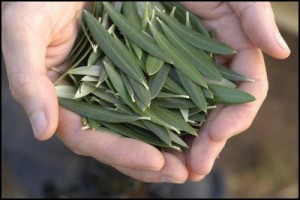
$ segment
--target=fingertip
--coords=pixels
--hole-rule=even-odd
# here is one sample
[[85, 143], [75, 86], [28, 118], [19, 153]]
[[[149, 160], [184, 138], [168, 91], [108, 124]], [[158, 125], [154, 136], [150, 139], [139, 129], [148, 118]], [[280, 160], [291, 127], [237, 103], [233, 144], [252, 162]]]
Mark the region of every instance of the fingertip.
[[275, 50], [273, 57], [275, 57], [279, 59], [284, 59], [288, 57], [290, 55], [291, 51], [285, 40], [283, 38], [279, 31], [275, 31], [273, 35], [275, 41], [277, 46], [277, 50]]
[[[36, 86], [36, 92], [41, 97], [33, 96], [30, 97], [33, 98], [32, 102], [36, 102], [32, 105], [28, 106], [29, 104], [26, 105], [25, 110], [27, 109], [32, 128], [34, 135], [37, 140], [43, 141], [47, 140], [53, 136], [57, 128], [58, 122], [58, 103], [56, 99], [56, 96], [52, 82], [46, 78], [46, 81], [40, 83], [40, 87]], [[49, 88], [46, 92], [44, 88]]]

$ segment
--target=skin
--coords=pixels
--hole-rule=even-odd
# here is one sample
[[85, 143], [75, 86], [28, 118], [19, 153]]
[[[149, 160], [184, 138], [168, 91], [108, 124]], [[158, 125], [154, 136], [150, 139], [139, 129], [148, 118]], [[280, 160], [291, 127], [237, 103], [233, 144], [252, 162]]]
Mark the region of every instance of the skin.
[[182, 183], [187, 180], [198, 181], [204, 178], [210, 171], [215, 160], [218, 156], [229, 138], [246, 130], [252, 123], [267, 94], [268, 88], [268, 83], [265, 64], [263, 58], [262, 51], [277, 59], [283, 59], [289, 56], [290, 50], [282, 38], [275, 23], [272, 9], [269, 3], [263, 2], [222, 2], [183, 2], [184, 5], [200, 16], [207, 27], [212, 30], [216, 38], [228, 44], [236, 49], [238, 53], [233, 56], [219, 57], [218, 61], [223, 63], [239, 73], [256, 81], [241, 83], [238, 87], [256, 97], [256, 101], [240, 105], [226, 106], [219, 106], [211, 112], [205, 124], [201, 129], [198, 138], [187, 138], [188, 142], [191, 146], [190, 150], [183, 152], [161, 152], [152, 146], [136, 140], [117, 136], [106, 133], [99, 133], [88, 130], [81, 130], [81, 121], [79, 116], [59, 106], [52, 81], [57, 80], [58, 74], [49, 69], [54, 66], [62, 70], [66, 68], [62, 63], [70, 51], [75, 40], [79, 26], [78, 22], [82, 9], [91, 7], [91, 3], [73, 2], [36, 2], [32, 3], [14, 2], [3, 2], [2, 7], [2, 50], [6, 65], [9, 82], [12, 95], [23, 107], [31, 121], [35, 137], [39, 140], [44, 141], [56, 134], [71, 150], [78, 154], [92, 157], [117, 169], [123, 173], [145, 182], [163, 182]]

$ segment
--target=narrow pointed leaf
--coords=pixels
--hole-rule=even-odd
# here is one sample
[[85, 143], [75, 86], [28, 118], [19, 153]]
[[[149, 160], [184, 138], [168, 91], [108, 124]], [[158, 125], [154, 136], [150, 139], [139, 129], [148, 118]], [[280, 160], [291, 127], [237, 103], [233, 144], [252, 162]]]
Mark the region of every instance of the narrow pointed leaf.
[[[221, 80], [222, 78], [221, 74], [219, 72], [212, 62], [208, 61], [201, 52], [193, 47], [178, 36], [177, 36], [175, 32], [167, 26], [164, 22], [160, 21], [161, 26], [165, 34], [171, 43], [179, 50], [182, 55], [186, 56], [197, 69], [204, 75], [217, 80]], [[205, 79], [202, 75], [198, 78], [201, 79], [199, 78]]]
[[149, 90], [145, 89], [145, 87], [141, 84], [135, 80], [130, 77], [128, 77], [128, 79], [133, 90], [135, 94], [142, 102], [142, 103], [148, 107], [150, 106], [151, 102], [151, 94]]
[[169, 110], [161, 107], [155, 106], [154, 105], [150, 107], [153, 109], [154, 113], [155, 112], [168, 123], [172, 124], [175, 127], [180, 130], [182, 130], [190, 134], [195, 135], [197, 134], [195, 130], [191, 126], [187, 124], [181, 116], [176, 114]]
[[67, 98], [69, 99], [73, 99], [76, 93], [77, 89], [75, 87], [67, 85], [58, 85], [54, 87], [56, 88], [55, 89], [57, 97]]
[[86, 96], [92, 92], [95, 88], [96, 87], [93, 87], [85, 82], [82, 82], [77, 91], [74, 97], [74, 99], [82, 98], [82, 97]]
[[91, 76], [88, 75], [84, 76], [81, 80], [81, 81], [90, 82], [97, 82], [99, 79], [95, 76]]
[[187, 77], [182, 73], [178, 70], [176, 68], [176, 71], [180, 79], [183, 86], [187, 92], [194, 103], [201, 109], [205, 112], [207, 112], [207, 103], [201, 87], [196, 84]]
[[220, 86], [225, 87], [234, 88], [238, 87], [232, 82], [231, 82], [224, 78], [221, 78], [223, 79], [219, 81], [215, 80], [205, 77], [205, 79], [207, 83], [207, 84], [212, 85]]
[[177, 135], [170, 131], [169, 132], [169, 136], [170, 134], [171, 141], [183, 147], [188, 149], [189, 148], [187, 144]]
[[106, 122], [117, 123], [134, 121], [142, 119], [146, 119], [143, 117], [135, 115], [130, 115], [100, 107], [96, 105], [85, 103], [81, 101], [67, 99], [63, 98], [59, 98], [59, 104], [68, 109], [82, 116], [96, 120], [98, 120]]
[[160, 17], [184, 40], [192, 45], [197, 48], [202, 49], [206, 51], [218, 54], [233, 54], [237, 52], [234, 49], [227, 45], [223, 43], [219, 42], [204, 35], [191, 29], [189, 29], [185, 26], [173, 18], [172, 18], [166, 14], [161, 11], [158, 10], [157, 14]]
[[121, 104], [121, 103], [117, 98], [116, 100], [115, 96], [107, 92], [103, 89], [99, 88], [96, 88], [96, 89], [92, 91], [92, 95], [93, 94], [99, 98], [104, 100], [110, 103], [117, 104]]
[[166, 63], [165, 63], [158, 72], [154, 75], [150, 77], [149, 82], [149, 86], [152, 97], [152, 99], [156, 97], [159, 93], [163, 87], [167, 78], [168, 74], [170, 70], [170, 65], [169, 65]]
[[150, 28], [153, 34], [154, 38], [156, 42], [165, 54], [174, 62], [174, 66], [177, 68], [188, 77], [194, 81], [198, 84], [204, 87], [208, 87], [205, 81], [201, 80], [202, 75], [200, 73], [186, 57], [182, 56], [176, 48], [172, 45], [170, 43], [165, 37], [164, 35], [163, 35], [148, 21], [150, 24]]
[[171, 145], [171, 140], [168, 130], [164, 127], [160, 125], [158, 125], [149, 121], [143, 121], [144, 125], [150, 130], [159, 138], [165, 143], [168, 145]]
[[196, 122], [202, 122], [205, 118], [206, 114], [202, 112], [196, 114], [195, 115], [189, 116], [189, 119]]
[[103, 54], [102, 50], [99, 48], [98, 47], [96, 52], [92, 51], [88, 59], [88, 64], [86, 65], [90, 66], [95, 65], [101, 58], [101, 57]]
[[209, 89], [213, 92], [214, 96], [213, 102], [214, 101], [215, 103], [228, 104], [237, 104], [251, 102], [255, 100], [255, 99], [256, 98], [251, 95], [250, 94], [238, 89], [225, 87], [221, 86], [213, 85], [209, 85]]
[[155, 105], [160, 106], [166, 108], [174, 108], [178, 109], [183, 108], [193, 108], [197, 107], [192, 101], [188, 99], [178, 98], [156, 98], [152, 100], [152, 104]]
[[215, 63], [215, 65], [222, 75], [223, 77], [231, 81], [247, 81], [254, 82], [254, 80], [241, 75], [236, 72], [235, 72], [230, 69], [226, 67], [221, 65], [222, 64]]
[[189, 109], [185, 109], [181, 108], [182, 109], [179, 109], [185, 121], [188, 122], [189, 113]]
[[201, 33], [203, 33], [205, 36], [210, 37], [208, 30], [205, 27], [201, 21], [198, 16], [197, 16], [186, 8], [179, 3], [175, 2], [162, 2], [162, 4], [166, 7], [168, 11], [172, 10], [172, 7], [175, 6], [177, 10], [175, 17], [180, 19], [179, 20], [183, 23], [184, 21], [185, 14], [188, 10], [190, 16], [190, 20], [192, 24], [193, 27], [195, 27], [195, 29]]
[[212, 91], [208, 88], [203, 88], [202, 90], [204, 95], [206, 99], [213, 99], [214, 97]]
[[138, 46], [150, 54], [165, 61], [170, 63], [170, 59], [166, 56], [162, 52], [158, 47], [153, 40], [149, 39], [142, 31], [138, 29], [129, 21], [121, 14], [116, 11], [108, 2], [103, 2], [103, 4], [111, 19], [125, 36]]
[[143, 78], [142, 72], [137, 70], [138, 66], [137, 67], [138, 64], [134, 58], [126, 48], [125, 46], [120, 43], [104, 29], [92, 15], [86, 11], [83, 12], [84, 19], [85, 19], [90, 30], [93, 36], [93, 37], [96, 41], [102, 48], [102, 49], [108, 58], [109, 57], [111, 61], [115, 63], [118, 68], [119, 68], [125, 73], [139, 82], [144, 84], [146, 82]]
[[112, 130], [112, 131], [124, 136], [131, 138], [132, 138], [148, 143], [159, 146], [167, 146], [165, 147], [169, 146], [167, 145], [155, 138], [150, 135], [144, 133], [140, 131], [141, 132], [136, 132], [136, 131], [126, 127], [126, 126], [119, 124], [105, 123], [101, 123], [105, 126]]
[[157, 98], [182, 98], [189, 99], [189, 96], [185, 95], [181, 95], [177, 94], [169, 93], [161, 91], [156, 97]]
[[78, 67], [73, 69], [68, 72], [69, 74], [78, 75], [84, 75], [93, 76], [97, 76], [99, 75], [101, 66], [99, 65], [92, 65], [94, 66], [84, 67]]
[[121, 77], [124, 84], [130, 97], [131, 97], [132, 102], [135, 102], [135, 97], [134, 90], [133, 90], [131, 85], [128, 79], [124, 74], [125, 73], [121, 73]]
[[141, 29], [142, 27], [142, 22], [140, 17], [138, 13], [137, 7], [135, 2], [130, 2], [128, 1], [123, 3], [123, 13], [124, 15], [127, 19], [129, 21], [138, 29]]
[[164, 87], [172, 92], [176, 93], [177, 94], [188, 95], [184, 89], [183, 89], [181, 85], [180, 85], [172, 79], [168, 77], [166, 78], [168, 79], [166, 79]]
[[150, 55], [148, 55], [146, 63], [146, 68], [147, 72], [150, 76], [158, 72], [163, 65], [164, 63], [165, 62], [161, 60], [154, 57]]

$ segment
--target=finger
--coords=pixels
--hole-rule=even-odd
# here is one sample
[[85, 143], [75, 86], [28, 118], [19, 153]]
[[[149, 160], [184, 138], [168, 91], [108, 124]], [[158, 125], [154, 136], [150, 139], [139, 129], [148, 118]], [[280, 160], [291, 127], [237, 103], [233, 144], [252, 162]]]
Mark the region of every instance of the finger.
[[[205, 178], [205, 175], [200, 175], [195, 173], [192, 168], [191, 165], [190, 157], [191, 159], [190, 153], [190, 149], [186, 149], [184, 153], [185, 153], [186, 163], [187, 168], [188, 172], [188, 180], [195, 182], [199, 181]], [[192, 147], [193, 142], [195, 138], [194, 136], [186, 136], [184, 139], [186, 143], [190, 147]]]
[[212, 139], [216, 141], [224, 141], [233, 136], [244, 131], [249, 128], [253, 121], [258, 111], [266, 97], [268, 89], [268, 83], [266, 71], [263, 56], [260, 50], [253, 48], [247, 48], [249, 49], [242, 50], [237, 54], [231, 65], [233, 70], [247, 77], [251, 78], [255, 80], [255, 82], [243, 82], [239, 87], [239, 89], [243, 90], [253, 95], [257, 99], [253, 102], [247, 103], [237, 105], [227, 106], [223, 108], [213, 120], [210, 126], [209, 132]]
[[110, 133], [87, 130], [81, 130], [81, 118], [70, 111], [60, 107], [59, 111], [59, 124], [57, 134], [66, 145], [77, 154], [93, 157], [101, 162], [114, 166], [116, 165], [130, 168], [151, 170], [158, 171], [164, 166], [164, 159], [162, 155], [155, 147], [140, 141], [134, 139], [122, 137]]
[[190, 171], [191, 179], [199, 180], [203, 179], [205, 175], [209, 174], [213, 166], [215, 160], [218, 156], [221, 151], [224, 147], [226, 143], [226, 141], [215, 141], [215, 140], [211, 138], [209, 129], [211, 124], [222, 108], [223, 107], [219, 107], [212, 111], [209, 115], [206, 122], [199, 132], [199, 136], [195, 138], [191, 147], [190, 153], [188, 155], [187, 154], [191, 171], [191, 173]]
[[17, 19], [16, 14], [12, 9], [6, 9], [2, 16], [3, 16], [2, 23], [2, 47], [4, 59], [6, 64], [9, 83], [12, 95], [22, 106], [25, 110], [30, 119], [35, 137], [40, 140], [45, 140], [51, 137], [54, 133], [56, 129], [58, 121], [58, 105], [54, 88], [52, 82], [47, 77], [44, 63], [46, 46], [42, 36], [47, 35], [32, 27], [29, 28], [26, 20], [21, 20]]
[[241, 21], [243, 29], [253, 44], [258, 47], [271, 56], [276, 58], [283, 59], [289, 56], [290, 50], [284, 39], [282, 37], [275, 22], [274, 15], [271, 6], [269, 2], [230, 2], [230, 4], [233, 9], [239, 17]]
[[183, 161], [182, 157], [183, 155], [179, 153], [170, 153], [164, 152], [163, 154], [165, 161], [165, 163], [163, 167], [160, 171], [154, 172], [156, 171], [134, 169], [122, 167], [118, 166], [114, 167], [123, 173], [136, 179], [145, 182], [159, 183], [163, 182], [174, 183], [184, 183], [189, 175], [185, 166], [185, 161]]

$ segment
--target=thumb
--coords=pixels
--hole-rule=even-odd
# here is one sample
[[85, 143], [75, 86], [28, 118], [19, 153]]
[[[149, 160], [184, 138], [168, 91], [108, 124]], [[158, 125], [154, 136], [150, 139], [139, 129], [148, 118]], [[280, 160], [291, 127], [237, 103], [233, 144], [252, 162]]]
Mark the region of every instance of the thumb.
[[10, 89], [14, 99], [20, 103], [29, 117], [35, 137], [40, 140], [45, 140], [51, 137], [54, 133], [57, 127], [58, 121], [58, 104], [55, 91], [53, 84], [47, 76], [46, 74], [45, 59], [46, 45], [39, 36], [42, 34], [37, 34], [33, 31], [20, 25], [11, 23], [11, 21], [3, 19], [2, 30], [2, 49], [7, 71]]
[[241, 21], [243, 29], [244, 29], [247, 35], [253, 44], [258, 47], [271, 56], [279, 59], [283, 59], [289, 56], [290, 50], [284, 39], [282, 37], [275, 22], [273, 11], [270, 2], [230, 2], [230, 4], [233, 9], [239, 17]]

